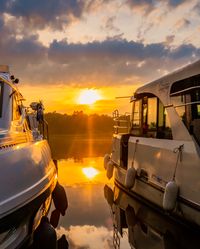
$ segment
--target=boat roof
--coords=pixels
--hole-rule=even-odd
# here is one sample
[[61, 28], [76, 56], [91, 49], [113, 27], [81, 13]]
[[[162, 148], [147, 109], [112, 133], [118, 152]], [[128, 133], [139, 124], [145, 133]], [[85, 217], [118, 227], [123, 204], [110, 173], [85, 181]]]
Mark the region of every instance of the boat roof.
[[[170, 92], [171, 87], [173, 84], [174, 83], [181, 80], [192, 77], [192, 76], [200, 74], [200, 60], [199, 60], [195, 62], [187, 65], [173, 72], [158, 79], [151, 82], [140, 87], [136, 90], [135, 95], [136, 97], [138, 94], [147, 93], [151, 93], [157, 96], [160, 96], [158, 95], [162, 94], [163, 90]], [[133, 98], [130, 100], [134, 100], [134, 96]]]
[[17, 87], [12, 81], [10, 78], [9, 66], [5, 65], [0, 65], [0, 83], [1, 81], [5, 83], [11, 87], [15, 93], [17, 93], [18, 100], [24, 100], [23, 96], [22, 95], [19, 91]]

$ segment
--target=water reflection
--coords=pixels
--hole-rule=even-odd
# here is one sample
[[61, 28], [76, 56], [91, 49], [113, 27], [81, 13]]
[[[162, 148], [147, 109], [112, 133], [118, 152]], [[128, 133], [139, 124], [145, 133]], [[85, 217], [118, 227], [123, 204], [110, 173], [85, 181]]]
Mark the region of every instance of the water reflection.
[[188, 249], [199, 248], [200, 244], [200, 230], [196, 229], [195, 230], [185, 225], [181, 224], [176, 221], [171, 219], [169, 216], [161, 214], [158, 210], [153, 209], [131, 196], [121, 190], [116, 186], [115, 186], [113, 191], [109, 186], [105, 186], [104, 190], [104, 194], [106, 199], [112, 211], [113, 217], [113, 242], [114, 248], [126, 248], [139, 249], [137, 248], [146, 249]]
[[62, 234], [66, 236], [69, 243], [69, 248], [86, 248], [88, 249], [113, 248], [112, 243], [112, 219], [111, 214], [104, 196], [103, 188], [106, 183], [110, 185], [112, 184], [112, 180], [107, 180], [103, 166], [103, 157], [88, 157], [81, 160], [80, 162], [73, 159], [58, 160], [58, 177], [60, 184], [64, 187], [68, 197], [69, 206], [65, 216], [60, 218], [57, 228], [57, 235], [59, 239]]
[[86, 184], [104, 184], [110, 181], [106, 178], [105, 171], [103, 167], [103, 157], [89, 157], [87, 158], [83, 158], [81, 162], [79, 161], [74, 161], [74, 159], [60, 160], [58, 162], [58, 178], [60, 183], [64, 186], [72, 186]]
[[[109, 138], [106, 139], [102, 138], [90, 139], [73, 137], [73, 139], [68, 137], [58, 138], [54, 139], [54, 149], [53, 153], [54, 157], [58, 159], [58, 178], [60, 183], [64, 188], [67, 194], [69, 206], [65, 216], [61, 216], [57, 225], [57, 237], [60, 238], [65, 235], [69, 243], [69, 248], [74, 249], [121, 249], [131, 249], [190, 249], [199, 248], [200, 244], [200, 232], [181, 225], [145, 205], [127, 194], [114, 185], [113, 180], [108, 180], [103, 165], [103, 157], [107, 152], [111, 151], [111, 142]], [[54, 211], [53, 205], [51, 211]]]
[[54, 136], [50, 136], [50, 144], [54, 160], [55, 159], [65, 159], [72, 158], [76, 161], [80, 161], [81, 162], [83, 158], [90, 157], [99, 157], [103, 156], [110, 151], [111, 151], [111, 134], [106, 135], [106, 134], [103, 136], [98, 135], [88, 138], [88, 136], [86, 135], [68, 135], [60, 136], [56, 135]]
[[99, 171], [92, 167], [85, 167], [87, 168], [83, 168], [82, 170], [86, 177], [90, 179], [94, 178], [99, 172]]

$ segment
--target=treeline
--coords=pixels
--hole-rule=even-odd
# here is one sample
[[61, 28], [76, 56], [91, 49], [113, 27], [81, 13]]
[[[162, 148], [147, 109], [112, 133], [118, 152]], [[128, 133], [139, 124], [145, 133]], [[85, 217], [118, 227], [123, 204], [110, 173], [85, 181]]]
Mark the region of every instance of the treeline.
[[91, 115], [84, 114], [82, 111], [77, 111], [79, 112], [74, 112], [72, 115], [56, 113], [56, 112], [51, 113], [47, 113], [45, 114], [45, 118], [49, 125], [49, 133], [52, 134], [92, 134], [90, 133], [95, 134], [112, 133], [113, 129], [113, 118], [106, 115], [91, 114]]

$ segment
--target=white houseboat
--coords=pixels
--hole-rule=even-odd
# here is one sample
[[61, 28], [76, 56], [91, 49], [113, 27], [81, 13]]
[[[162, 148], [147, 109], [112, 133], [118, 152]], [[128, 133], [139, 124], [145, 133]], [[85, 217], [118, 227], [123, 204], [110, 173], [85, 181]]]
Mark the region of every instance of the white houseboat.
[[32, 103], [31, 108], [25, 108], [23, 104], [23, 98], [16, 85], [19, 81], [10, 75], [8, 66], [0, 66], [0, 249], [10, 248], [18, 248], [24, 244], [30, 237], [39, 224], [42, 217], [47, 214], [51, 201], [51, 194], [57, 183], [57, 170], [52, 159], [49, 146], [44, 134], [46, 130], [44, 124], [43, 113], [42, 115], [43, 108], [41, 103]]
[[122, 188], [158, 207], [178, 218], [200, 225], [200, 120], [200, 60], [150, 83], [138, 88], [131, 98], [133, 105], [133, 110], [129, 123], [129, 116], [121, 116], [115, 111], [115, 118], [116, 124], [112, 144], [112, 153], [105, 156], [105, 167], [107, 170], [107, 177], [112, 177], [114, 167], [114, 178], [116, 183]]

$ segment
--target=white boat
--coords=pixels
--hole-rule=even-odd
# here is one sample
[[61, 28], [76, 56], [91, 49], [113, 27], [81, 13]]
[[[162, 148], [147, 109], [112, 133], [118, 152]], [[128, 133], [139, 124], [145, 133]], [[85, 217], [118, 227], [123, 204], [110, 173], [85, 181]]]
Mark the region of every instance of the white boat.
[[42, 113], [43, 108], [41, 103], [32, 103], [30, 108], [25, 108], [23, 104], [23, 98], [15, 84], [19, 81], [10, 75], [8, 66], [0, 66], [0, 249], [10, 248], [18, 248], [26, 242], [30, 237], [39, 224], [42, 217], [47, 214], [51, 201], [51, 194], [55, 187], [57, 182], [57, 171], [51, 156], [50, 148], [43, 132], [46, 131]]
[[116, 110], [114, 118], [116, 123], [112, 143], [112, 154], [105, 156], [105, 166], [109, 178], [112, 177], [114, 167], [114, 176], [115, 182], [132, 193], [144, 199], [174, 216], [188, 221], [195, 224], [200, 225], [200, 123], [200, 60], [150, 83], [138, 88], [131, 98], [133, 105], [133, 112], [131, 116], [125, 115], [120, 116]]

